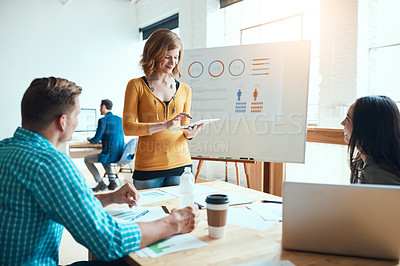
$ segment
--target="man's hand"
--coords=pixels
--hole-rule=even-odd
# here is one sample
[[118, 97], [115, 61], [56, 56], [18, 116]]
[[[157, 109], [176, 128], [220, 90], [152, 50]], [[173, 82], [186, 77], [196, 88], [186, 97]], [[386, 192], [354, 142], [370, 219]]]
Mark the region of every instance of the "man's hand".
[[126, 184], [116, 191], [115, 192], [107, 193], [96, 194], [95, 197], [100, 200], [100, 201], [104, 207], [105, 207], [111, 204], [116, 203], [122, 204], [127, 203], [131, 209], [134, 205], [137, 205], [137, 201], [139, 200], [139, 193], [134, 186], [130, 183], [126, 183]]
[[199, 211], [197, 205], [193, 205], [180, 209], [172, 209], [171, 214], [168, 216], [158, 220], [151, 222], [137, 222], [141, 230], [141, 240], [140, 249], [160, 240], [173, 235], [178, 234], [188, 233], [194, 230], [199, 221]]
[[139, 193], [135, 187], [130, 183], [126, 183], [126, 184], [116, 191], [112, 193], [113, 203], [117, 203], [122, 204], [127, 203], [131, 209], [134, 206], [136, 206], [140, 196]]
[[198, 206], [196, 205], [191, 205], [193, 206], [189, 206], [182, 209], [172, 209], [171, 212], [170, 216], [172, 225], [177, 227], [176, 228], [176, 234], [179, 234], [188, 233], [194, 230], [199, 221], [199, 213]]

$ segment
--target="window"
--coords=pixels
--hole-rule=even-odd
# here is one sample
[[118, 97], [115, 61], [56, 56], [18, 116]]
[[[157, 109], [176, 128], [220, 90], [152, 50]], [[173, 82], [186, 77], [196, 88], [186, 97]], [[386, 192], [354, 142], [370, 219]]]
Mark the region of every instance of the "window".
[[230, 5], [237, 3], [237, 2], [241, 2], [243, 0], [220, 0], [220, 8], [224, 8]]
[[142, 34], [142, 40], [146, 40], [153, 32], [159, 29], [166, 29], [173, 30], [178, 28], [179, 26], [179, 14], [175, 14], [158, 22], [152, 24], [146, 27], [140, 28], [139, 27], [139, 32], [143, 33]]
[[395, 0], [370, 0], [369, 37], [369, 87], [368, 94], [374, 94], [387, 95], [397, 102], [400, 102], [400, 61], [398, 60], [400, 57], [400, 17], [397, 13], [400, 8], [400, 2]]
[[[303, 40], [311, 40], [311, 49], [308, 110], [308, 124], [316, 124], [318, 120], [319, 86], [321, 80], [319, 72], [320, 54], [320, 1], [310, 0], [283, 0], [279, 1], [271, 0], [246, 0], [237, 4], [225, 8], [225, 38], [228, 45], [236, 45], [235, 40], [239, 40], [239, 44], [267, 43]], [[239, 37], [235, 37], [238, 33]]]

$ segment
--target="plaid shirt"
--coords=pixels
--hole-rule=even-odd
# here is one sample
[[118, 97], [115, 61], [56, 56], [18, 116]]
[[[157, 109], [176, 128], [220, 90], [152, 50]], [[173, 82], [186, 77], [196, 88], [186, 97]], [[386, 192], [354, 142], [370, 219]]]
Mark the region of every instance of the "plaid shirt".
[[0, 265], [58, 265], [59, 246], [64, 225], [78, 242], [87, 247], [97, 259], [106, 260], [115, 259], [139, 249], [141, 234], [138, 224], [132, 223], [119, 224], [106, 212], [99, 200], [94, 197], [92, 190], [88, 187], [84, 178], [72, 161], [66, 154], [59, 151], [46, 139], [38, 134], [20, 127], [16, 131], [13, 137], [0, 141]]

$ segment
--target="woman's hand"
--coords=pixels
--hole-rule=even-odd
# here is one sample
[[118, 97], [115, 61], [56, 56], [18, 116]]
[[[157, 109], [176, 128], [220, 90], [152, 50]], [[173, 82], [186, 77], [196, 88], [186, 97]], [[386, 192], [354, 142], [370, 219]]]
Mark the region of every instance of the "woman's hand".
[[167, 130], [174, 127], [178, 125], [179, 122], [183, 119], [187, 118], [192, 119], [192, 117], [187, 113], [183, 112], [181, 113], [180, 113], [172, 119], [165, 122], [153, 123], [150, 124], [149, 129], [149, 134], [153, 134], [157, 132], [159, 132], [163, 130]]
[[191, 118], [190, 114], [183, 112], [180, 113], [172, 119], [166, 122], [167, 128], [168, 129], [172, 128], [178, 125], [178, 124], [181, 120], [185, 118], [189, 118], [192, 119], [192, 116]]
[[183, 129], [185, 138], [189, 140], [193, 139], [197, 134], [200, 131], [205, 127], [205, 124], [199, 124], [201, 125], [196, 125], [187, 129]]

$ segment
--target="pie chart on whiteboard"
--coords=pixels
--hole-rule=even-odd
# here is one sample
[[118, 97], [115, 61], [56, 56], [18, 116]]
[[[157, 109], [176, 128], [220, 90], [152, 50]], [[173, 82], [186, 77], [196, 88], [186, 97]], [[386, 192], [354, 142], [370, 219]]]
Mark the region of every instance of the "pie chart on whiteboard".
[[201, 62], [195, 61], [191, 63], [188, 68], [188, 72], [189, 76], [193, 78], [197, 78], [201, 76], [204, 70], [204, 68]]
[[224, 63], [219, 60], [214, 60], [214, 61], [210, 63], [209, 68], [209, 72], [210, 76], [214, 77], [215, 78], [221, 76], [224, 71]]

